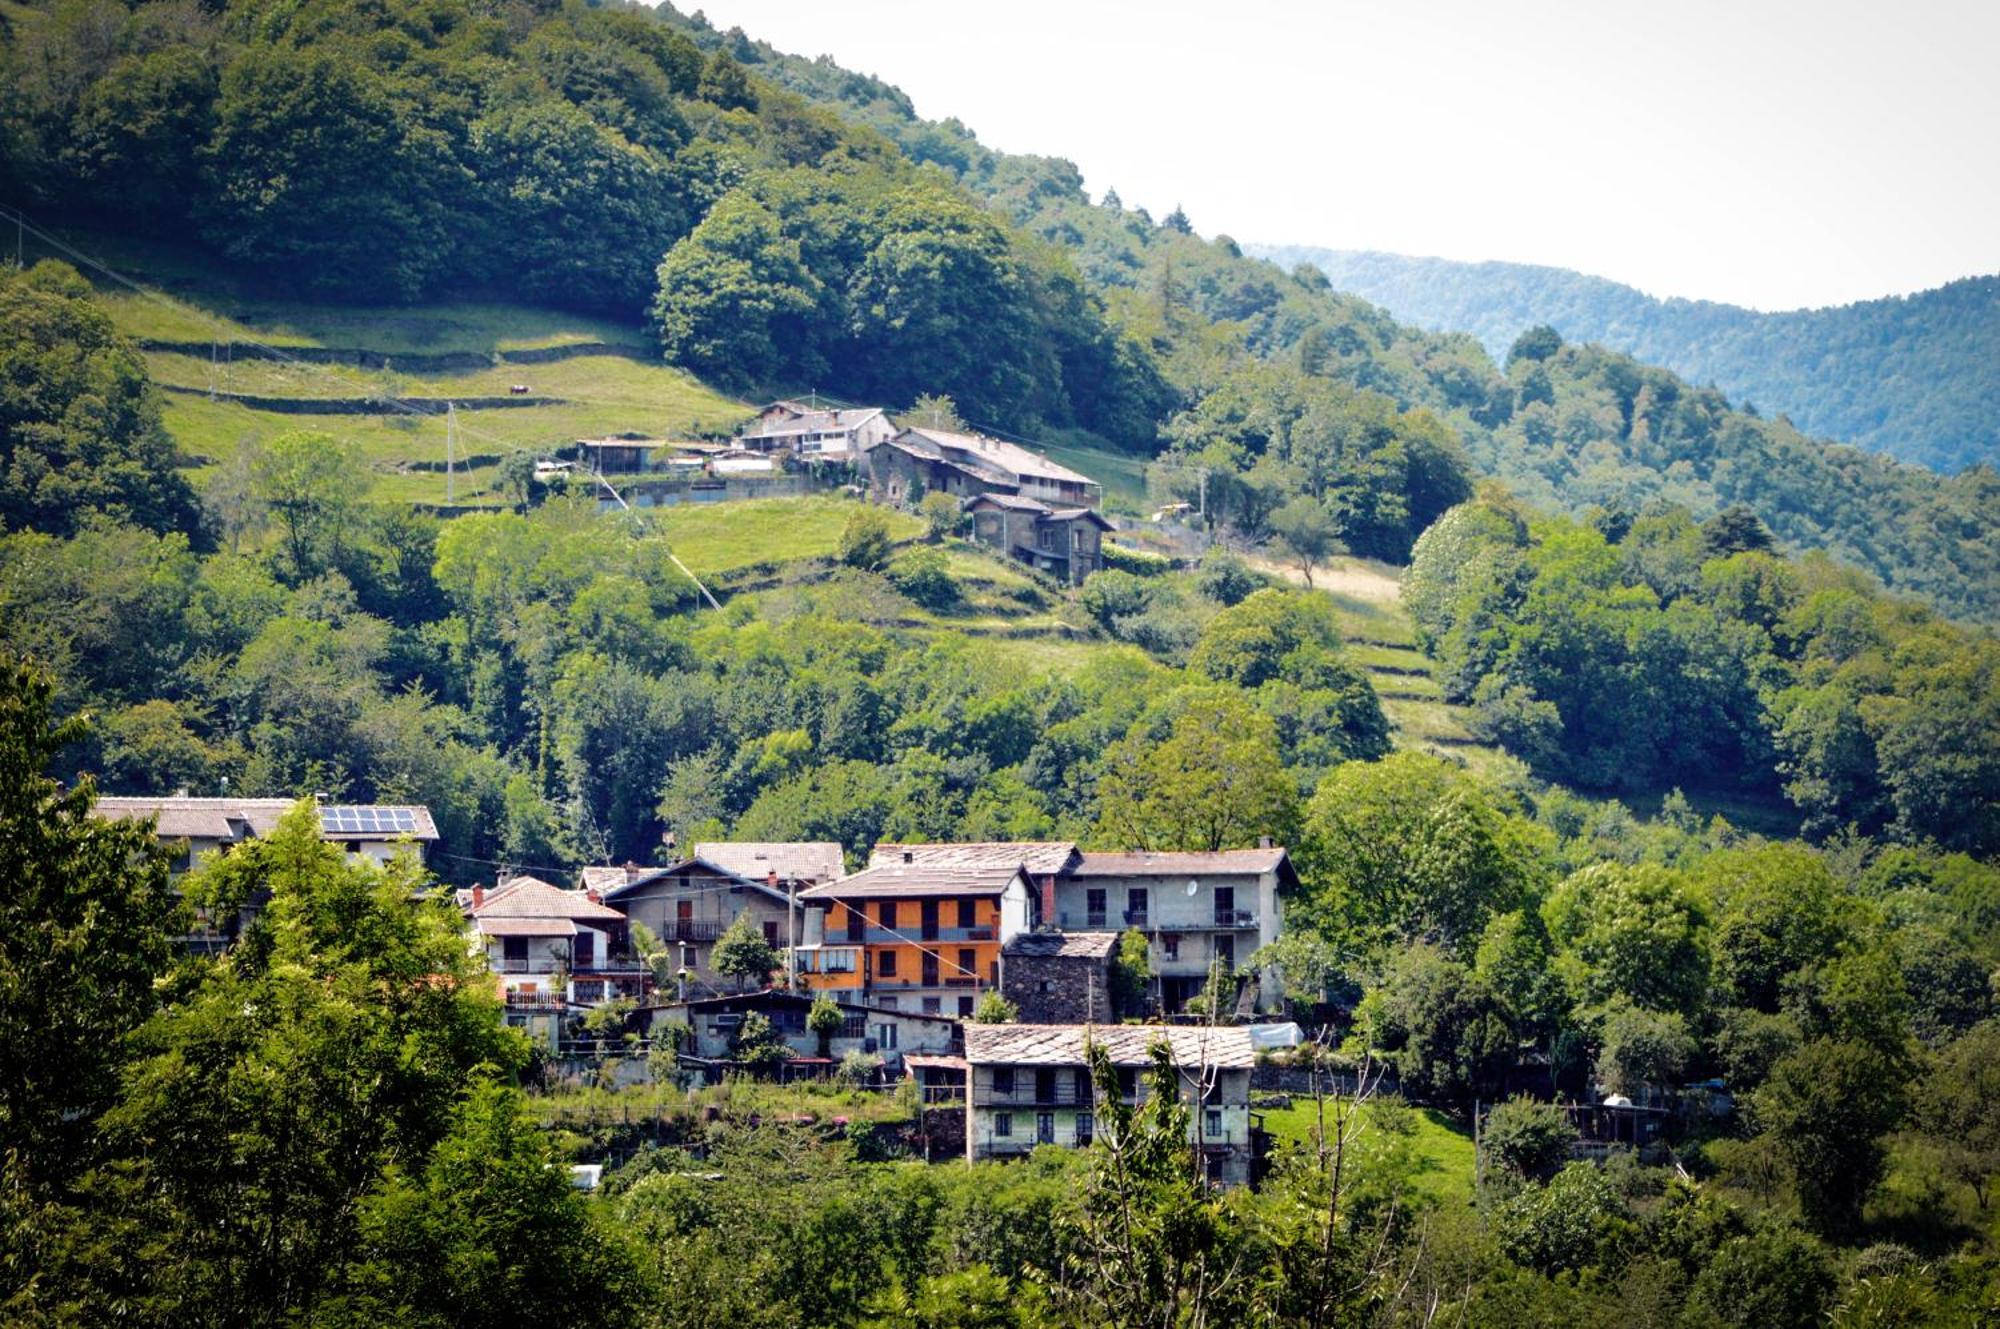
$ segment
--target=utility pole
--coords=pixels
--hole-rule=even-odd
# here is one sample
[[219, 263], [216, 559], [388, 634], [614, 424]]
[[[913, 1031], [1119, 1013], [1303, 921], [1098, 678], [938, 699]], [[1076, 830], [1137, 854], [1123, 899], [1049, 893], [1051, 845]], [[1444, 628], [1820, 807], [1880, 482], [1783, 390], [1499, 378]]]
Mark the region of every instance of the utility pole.
[[455, 403], [447, 403], [447, 414], [446, 463], [447, 467], [447, 505], [455, 504], [455, 477], [454, 473], [456, 424]]
[[215, 401], [217, 393], [217, 378], [219, 354], [217, 344], [212, 338], [211, 345], [211, 361], [208, 397], [210, 401]]

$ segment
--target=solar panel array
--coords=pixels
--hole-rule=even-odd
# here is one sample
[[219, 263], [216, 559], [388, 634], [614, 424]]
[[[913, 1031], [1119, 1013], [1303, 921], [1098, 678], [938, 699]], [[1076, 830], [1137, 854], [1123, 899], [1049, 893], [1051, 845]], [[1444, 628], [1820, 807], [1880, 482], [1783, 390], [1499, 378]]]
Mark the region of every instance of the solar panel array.
[[319, 809], [323, 833], [334, 836], [353, 835], [400, 835], [413, 834], [417, 831], [416, 815], [413, 809], [362, 805], [324, 805]]

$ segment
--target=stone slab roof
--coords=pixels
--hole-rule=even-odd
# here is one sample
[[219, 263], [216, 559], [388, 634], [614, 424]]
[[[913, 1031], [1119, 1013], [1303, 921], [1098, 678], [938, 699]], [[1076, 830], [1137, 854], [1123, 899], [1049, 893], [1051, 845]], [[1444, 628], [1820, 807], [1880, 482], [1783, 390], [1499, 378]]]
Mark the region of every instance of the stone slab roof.
[[1210, 852], [1083, 852], [1068, 875], [1075, 877], [1254, 875], [1276, 870], [1287, 876], [1292, 874], [1287, 851], [1281, 847]]
[[850, 876], [800, 892], [799, 899], [808, 901], [883, 898], [950, 897], [1000, 894], [1023, 873], [1019, 861], [984, 865], [950, 865], [894, 862], [876, 865]]
[[1105, 959], [1115, 951], [1121, 936], [1117, 932], [1040, 932], [1019, 934], [1003, 947], [1003, 954], [1009, 956]]
[[915, 864], [980, 867], [1024, 865], [1034, 876], [1062, 873], [1078, 855], [1074, 842], [951, 842], [931, 844], [886, 842], [875, 845], [870, 861], [870, 868], [906, 861]]
[[841, 877], [845, 866], [841, 846], [833, 842], [699, 842], [692, 847], [695, 857], [743, 877], [762, 882], [774, 870], [781, 880], [821, 883]]
[[1250, 1069], [1254, 1064], [1254, 1050], [1248, 1029], [1242, 1027], [1098, 1025], [965, 1024], [966, 1061], [974, 1064], [1084, 1066], [1086, 1043], [1102, 1045], [1116, 1066], [1143, 1067], [1151, 1064], [1153, 1047], [1164, 1041], [1171, 1048], [1176, 1064], [1184, 1069], [1203, 1066], [1225, 1069]]

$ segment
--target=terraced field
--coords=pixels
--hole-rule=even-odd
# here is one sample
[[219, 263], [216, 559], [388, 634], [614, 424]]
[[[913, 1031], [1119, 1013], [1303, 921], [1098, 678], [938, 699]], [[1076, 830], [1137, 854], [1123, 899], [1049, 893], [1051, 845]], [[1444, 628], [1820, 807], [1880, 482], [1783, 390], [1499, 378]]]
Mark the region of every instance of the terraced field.
[[[467, 504], [493, 501], [498, 461], [514, 450], [549, 451], [578, 437], [630, 431], [662, 435], [727, 433], [752, 410], [662, 362], [642, 328], [581, 315], [499, 303], [464, 302], [408, 307], [351, 307], [282, 300], [233, 288], [226, 272], [168, 248], [78, 234], [77, 249], [102, 259], [135, 285], [87, 269], [117, 326], [139, 342], [162, 395], [165, 424], [197, 471], [251, 444], [294, 429], [321, 432], [356, 444], [375, 477], [374, 496], [399, 501]], [[486, 403], [457, 411], [456, 475], [447, 486], [445, 402]]]

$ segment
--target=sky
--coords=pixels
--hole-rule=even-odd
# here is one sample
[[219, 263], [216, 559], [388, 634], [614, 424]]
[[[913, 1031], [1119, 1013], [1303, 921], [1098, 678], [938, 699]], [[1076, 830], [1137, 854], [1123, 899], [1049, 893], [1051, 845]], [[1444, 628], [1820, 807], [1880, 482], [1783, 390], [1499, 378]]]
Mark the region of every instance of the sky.
[[1770, 310], [1829, 305], [1923, 289], [2000, 268], [2000, 0], [1531, 0], [1007, 0], [679, 0], [794, 54], [823, 55], [904, 88], [925, 118], [957, 117], [998, 150], [1065, 157], [1079, 166], [1094, 197], [1108, 187], [1159, 218], [1179, 203], [1201, 233], [1258, 242], [1551, 264], [1617, 279], [1655, 295], [1713, 299]]

